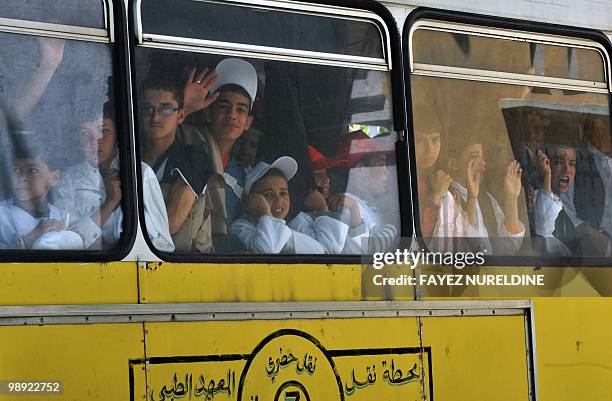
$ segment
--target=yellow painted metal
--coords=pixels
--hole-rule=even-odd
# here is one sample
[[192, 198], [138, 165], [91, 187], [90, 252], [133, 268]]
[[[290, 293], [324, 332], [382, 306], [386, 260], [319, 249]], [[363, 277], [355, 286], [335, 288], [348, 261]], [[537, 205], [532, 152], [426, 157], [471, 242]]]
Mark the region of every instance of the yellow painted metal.
[[422, 319], [422, 342], [432, 347], [434, 388], [434, 400], [483, 400], [510, 401], [529, 400], [526, 347], [524, 316], [482, 316], [480, 317], [438, 317]]
[[24, 326], [2, 327], [0, 331], [0, 378], [4, 380], [62, 380], [64, 392], [60, 395], [0, 395], [0, 400], [40, 401], [44, 399], [58, 401], [89, 400], [129, 400], [130, 387], [128, 365], [129, 359], [143, 359], [143, 331], [142, 324], [132, 324], [80, 325], [66, 326]]
[[114, 262], [112, 263], [6, 263], [0, 264], [0, 305], [71, 304], [138, 303], [137, 271], [135, 262]]
[[423, 399], [423, 388], [429, 393], [429, 360], [426, 353], [422, 366], [417, 318], [365, 319], [321, 319], [315, 320], [211, 322], [146, 324], [147, 356], [150, 360], [148, 371], [149, 400], [171, 399], [171, 395], [183, 392], [192, 395], [192, 399], [203, 399], [214, 392], [215, 399], [259, 401], [270, 400], [292, 400], [299, 394], [305, 399], [307, 393], [312, 400], [340, 401], [342, 392], [347, 400], [402, 400]]
[[[423, 339], [419, 338], [418, 318], [344, 319], [181, 323], [146, 324], [147, 354], [148, 358], [163, 357], [148, 371], [149, 397], [156, 401], [169, 397], [175, 391], [197, 392], [203, 397], [214, 388], [228, 400], [272, 400], [284, 383], [294, 382], [287, 387], [298, 393], [317, 391], [317, 399], [334, 400], [338, 398], [338, 389], [324, 369], [325, 356], [303, 339], [292, 335], [292, 329], [311, 335], [330, 354], [346, 400], [388, 400], [423, 399], [423, 391], [429, 396], [432, 383], [434, 400], [528, 400], [527, 357], [525, 343], [524, 320], [523, 316], [492, 316], [488, 317], [423, 317]], [[305, 364], [305, 355], [317, 357], [316, 368], [323, 372], [319, 381], [304, 373], [298, 375], [295, 371]], [[237, 396], [241, 380], [244, 380], [242, 398]], [[221, 360], [223, 356], [235, 356], [236, 360]], [[392, 384], [393, 374], [388, 372], [395, 372], [397, 383]], [[418, 351], [400, 353], [412, 347]], [[430, 377], [430, 356], [432, 373]]]
[[612, 298], [539, 298], [534, 300], [536, 343], [536, 360], [537, 364], [539, 397], [539, 401], [612, 400], [612, 327]]
[[283, 301], [314, 301], [357, 300], [361, 299], [360, 288], [361, 267], [353, 265], [308, 265], [298, 264], [292, 265], [270, 264], [189, 264], [167, 263], [150, 263], [141, 268], [139, 276], [140, 290], [140, 303], [182, 302]]

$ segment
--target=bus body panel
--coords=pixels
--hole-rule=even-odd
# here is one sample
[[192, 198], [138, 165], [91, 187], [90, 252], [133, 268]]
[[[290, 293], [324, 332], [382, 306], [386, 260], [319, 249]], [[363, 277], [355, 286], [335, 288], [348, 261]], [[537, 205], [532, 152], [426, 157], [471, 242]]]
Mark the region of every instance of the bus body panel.
[[42, 326], [6, 326], [0, 330], [0, 352], [2, 356], [0, 364], [0, 377], [11, 382], [21, 382], [25, 381], [48, 382], [61, 381], [62, 393], [51, 392], [43, 394], [34, 392], [15, 394], [4, 392], [0, 395], [0, 399], [7, 400], [19, 399], [30, 401], [44, 399], [69, 400], [129, 400], [130, 379], [128, 373], [128, 360], [142, 358], [144, 354], [142, 324], [105, 324], [87, 325], [74, 325]]
[[22, 263], [0, 264], [0, 286], [4, 289], [0, 294], [0, 305], [83, 304], [138, 303], [137, 267], [135, 262], [112, 262], [110, 263]]

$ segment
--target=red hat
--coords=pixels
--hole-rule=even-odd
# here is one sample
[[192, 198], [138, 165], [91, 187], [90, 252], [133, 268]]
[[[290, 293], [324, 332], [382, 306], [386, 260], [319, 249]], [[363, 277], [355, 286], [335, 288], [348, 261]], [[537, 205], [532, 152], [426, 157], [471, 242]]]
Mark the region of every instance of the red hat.
[[343, 137], [341, 145], [336, 156], [339, 159], [345, 159], [349, 161], [349, 165], [352, 166], [365, 156], [390, 153], [395, 151], [395, 143], [392, 135], [374, 138], [369, 137], [366, 133], [361, 130], [357, 130], [349, 133]]
[[327, 158], [313, 147], [309, 144], [308, 148], [312, 165], [314, 171], [318, 171], [338, 167], [344, 167], [348, 166], [349, 162], [348, 160], [340, 159], [329, 159]]

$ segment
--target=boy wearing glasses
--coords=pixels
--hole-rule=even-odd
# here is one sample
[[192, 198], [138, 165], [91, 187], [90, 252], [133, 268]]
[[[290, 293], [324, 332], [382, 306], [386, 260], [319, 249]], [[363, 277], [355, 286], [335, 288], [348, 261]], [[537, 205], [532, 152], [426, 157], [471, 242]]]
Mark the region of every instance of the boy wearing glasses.
[[164, 77], [159, 76], [150, 78], [144, 82], [139, 93], [139, 127], [143, 135], [142, 158], [144, 162], [153, 168], [161, 187], [168, 216], [169, 229], [176, 250], [182, 252], [208, 252], [212, 251], [211, 221], [207, 207], [204, 192], [211, 175], [211, 160], [208, 146], [201, 141], [188, 144], [183, 141], [184, 136], [180, 124], [184, 121], [185, 115], [183, 104], [182, 92], [176, 84]]

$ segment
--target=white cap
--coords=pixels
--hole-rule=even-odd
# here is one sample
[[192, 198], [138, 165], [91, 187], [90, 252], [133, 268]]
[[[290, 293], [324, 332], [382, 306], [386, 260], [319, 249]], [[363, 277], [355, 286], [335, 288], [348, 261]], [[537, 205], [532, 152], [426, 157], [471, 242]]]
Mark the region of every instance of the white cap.
[[40, 236], [33, 244], [32, 249], [47, 250], [80, 250], [84, 248], [83, 240], [80, 235], [73, 231], [64, 230], [66, 231], [50, 231]]
[[253, 184], [261, 178], [271, 169], [276, 169], [280, 170], [288, 182], [296, 173], [298, 168], [297, 163], [292, 157], [286, 156], [281, 156], [271, 164], [263, 162], [258, 163], [246, 174], [244, 196], [248, 196], [249, 193]]
[[248, 62], [238, 58], [228, 58], [221, 61], [215, 69], [219, 76], [217, 81], [211, 90], [211, 94], [215, 92], [221, 87], [228, 84], [234, 84], [240, 86], [249, 94], [252, 108], [257, 92], [257, 81], [258, 83], [257, 73], [254, 67]]

